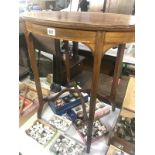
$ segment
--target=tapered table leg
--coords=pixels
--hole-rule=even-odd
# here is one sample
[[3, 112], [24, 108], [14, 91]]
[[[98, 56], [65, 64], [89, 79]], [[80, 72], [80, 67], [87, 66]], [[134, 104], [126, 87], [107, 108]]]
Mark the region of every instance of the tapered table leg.
[[30, 60], [31, 67], [33, 72], [35, 84], [36, 84], [36, 88], [39, 102], [39, 107], [37, 115], [38, 118], [41, 118], [41, 113], [43, 108], [44, 102], [43, 100], [41, 87], [40, 82], [38, 69], [37, 64], [35, 50], [33, 43], [32, 35], [30, 33], [26, 33], [26, 39], [28, 47], [28, 51]]
[[88, 125], [87, 142], [87, 153], [91, 152], [90, 151], [92, 137], [92, 133], [94, 118], [95, 109], [96, 101], [97, 92], [99, 79], [100, 69], [101, 62], [102, 56], [103, 43], [102, 40], [102, 33], [98, 32], [97, 32], [95, 49], [94, 53], [94, 57], [93, 72], [92, 80], [91, 91], [91, 96], [90, 103], [89, 114]]
[[121, 65], [123, 58], [125, 48], [125, 44], [121, 44], [118, 46], [118, 50], [117, 54], [115, 67], [114, 71], [114, 75], [111, 89], [110, 96], [110, 103], [111, 101], [113, 111], [114, 111], [116, 106], [115, 103], [115, 98], [116, 96], [118, 83], [120, 75], [121, 67]]

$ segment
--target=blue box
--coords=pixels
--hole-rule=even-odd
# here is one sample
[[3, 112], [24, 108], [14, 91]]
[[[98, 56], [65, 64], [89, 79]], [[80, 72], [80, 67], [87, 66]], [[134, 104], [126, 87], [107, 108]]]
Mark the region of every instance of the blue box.
[[[69, 110], [76, 106], [78, 106], [81, 102], [80, 98], [79, 97], [75, 97], [74, 95], [69, 94], [63, 97], [59, 97], [65, 102], [64, 105], [65, 106], [57, 107], [55, 102], [49, 101], [48, 103], [51, 108], [53, 111], [55, 113], [59, 115], [61, 115], [67, 112], [67, 110]], [[88, 101], [88, 96], [85, 92], [85, 95], [83, 95], [85, 103], [86, 102]], [[73, 101], [68, 101], [71, 100]]]

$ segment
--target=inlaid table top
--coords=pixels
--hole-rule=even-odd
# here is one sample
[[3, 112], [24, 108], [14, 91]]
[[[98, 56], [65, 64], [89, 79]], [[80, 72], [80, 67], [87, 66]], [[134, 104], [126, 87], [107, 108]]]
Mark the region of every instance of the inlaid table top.
[[91, 12], [68, 12], [50, 11], [41, 11], [37, 12], [27, 12], [22, 15], [22, 19], [23, 18], [28, 21], [39, 24], [48, 26], [49, 25], [60, 28], [66, 28], [84, 30], [88, 30], [95, 31], [97, 30], [108, 31], [135, 31], [135, 20], [134, 16], [118, 14], [111, 13]]

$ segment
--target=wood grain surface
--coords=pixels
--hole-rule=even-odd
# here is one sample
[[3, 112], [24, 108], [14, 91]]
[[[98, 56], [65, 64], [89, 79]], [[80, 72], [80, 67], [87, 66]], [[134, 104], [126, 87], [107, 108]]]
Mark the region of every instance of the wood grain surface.
[[61, 28], [66, 28], [84, 30], [94, 30], [114, 31], [134, 31], [135, 29], [135, 20], [134, 16], [118, 14], [111, 13], [91, 12], [69, 12], [49, 11], [41, 11], [39, 12], [29, 12], [22, 14], [22, 18], [26, 19], [28, 21], [32, 21], [30, 22], [37, 23], [43, 25], [48, 25]]

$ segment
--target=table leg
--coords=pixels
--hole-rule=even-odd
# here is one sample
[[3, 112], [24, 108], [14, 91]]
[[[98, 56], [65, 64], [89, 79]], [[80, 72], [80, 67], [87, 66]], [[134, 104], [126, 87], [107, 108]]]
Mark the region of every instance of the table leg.
[[67, 83], [71, 82], [70, 81], [70, 62], [69, 49], [69, 42], [68, 41], [64, 41], [65, 47], [65, 61], [64, 59], [66, 68], [67, 78]]
[[103, 45], [102, 33], [98, 32], [97, 32], [95, 48], [94, 56], [93, 73], [91, 89], [91, 96], [90, 103], [89, 114], [88, 125], [87, 142], [87, 153], [91, 152], [90, 151], [92, 137], [92, 133], [94, 118], [95, 109], [96, 101], [97, 92], [99, 80], [100, 66], [101, 64]]
[[56, 52], [54, 56], [53, 54], [53, 81], [54, 83], [63, 84], [64, 80], [63, 82], [63, 74], [62, 76], [63, 72], [63, 64], [61, 51], [60, 46], [60, 40], [56, 39], [54, 40], [55, 42], [55, 52]]
[[73, 52], [73, 57], [76, 58], [78, 57], [78, 42], [73, 41], [73, 50], [72, 48]]
[[112, 105], [112, 110], [114, 111], [116, 106], [115, 104], [115, 100], [117, 89], [119, 79], [120, 75], [121, 67], [122, 62], [125, 48], [125, 44], [121, 44], [118, 46], [118, 50], [117, 54], [115, 67], [114, 71], [114, 75], [111, 89], [110, 96], [110, 101]]
[[31, 65], [32, 71], [33, 71], [34, 79], [36, 86], [37, 93], [39, 102], [39, 107], [37, 115], [38, 118], [41, 118], [41, 114], [43, 107], [44, 104], [43, 99], [41, 87], [40, 82], [38, 69], [37, 64], [36, 58], [35, 49], [33, 45], [33, 39], [31, 34], [29, 33], [30, 34], [26, 34], [26, 38], [28, 47], [28, 51]]

